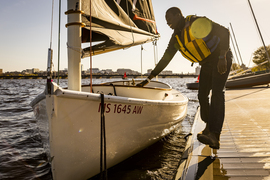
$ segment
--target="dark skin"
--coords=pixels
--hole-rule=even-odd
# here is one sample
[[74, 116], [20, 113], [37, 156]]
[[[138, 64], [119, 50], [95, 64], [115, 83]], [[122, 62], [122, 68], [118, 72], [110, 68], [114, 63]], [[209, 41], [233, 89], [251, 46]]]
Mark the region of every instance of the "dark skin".
[[185, 23], [185, 19], [181, 14], [177, 14], [173, 15], [172, 13], [168, 12], [165, 17], [166, 18], [167, 24], [170, 28], [174, 30], [175, 29], [178, 27], [182, 29], [184, 27]]
[[[168, 11], [165, 16], [167, 23], [168, 26], [173, 30], [177, 29], [175, 28], [183, 29], [185, 25], [185, 18], [180, 14], [174, 14], [169, 11]], [[225, 58], [220, 58], [218, 62], [218, 71], [220, 74], [224, 74], [227, 70], [227, 61], [225, 57], [226, 57], [227, 50], [220, 50], [220, 56], [222, 56]], [[148, 78], [148, 80], [145, 80], [139, 84], [137, 84], [137, 86], [142, 87], [149, 83], [150, 79], [151, 79], [155, 76], [151, 75]]]

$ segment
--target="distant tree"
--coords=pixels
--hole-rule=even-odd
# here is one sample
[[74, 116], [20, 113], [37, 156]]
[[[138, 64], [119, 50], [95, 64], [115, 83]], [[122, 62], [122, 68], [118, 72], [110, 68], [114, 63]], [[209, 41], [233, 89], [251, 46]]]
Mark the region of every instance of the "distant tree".
[[[259, 64], [263, 62], [268, 61], [267, 55], [263, 46], [259, 48], [252, 54], [254, 55], [253, 58], [253, 62], [258, 65]], [[253, 68], [255, 70], [265, 70], [270, 68], [270, 64], [268, 63], [265, 64], [259, 67]], [[266, 47], [267, 51], [270, 57], [270, 45], [269, 45], [267, 46]]]

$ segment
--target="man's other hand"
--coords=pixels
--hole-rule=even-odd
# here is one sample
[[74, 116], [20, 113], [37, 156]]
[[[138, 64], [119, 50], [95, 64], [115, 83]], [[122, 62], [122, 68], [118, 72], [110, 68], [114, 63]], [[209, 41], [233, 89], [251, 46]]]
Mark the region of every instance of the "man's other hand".
[[226, 73], [227, 69], [227, 61], [224, 57], [224, 59], [219, 59], [217, 67], [218, 69], [218, 71], [221, 75]]
[[135, 86], [139, 87], [143, 87], [149, 83], [147, 79], [145, 80]]

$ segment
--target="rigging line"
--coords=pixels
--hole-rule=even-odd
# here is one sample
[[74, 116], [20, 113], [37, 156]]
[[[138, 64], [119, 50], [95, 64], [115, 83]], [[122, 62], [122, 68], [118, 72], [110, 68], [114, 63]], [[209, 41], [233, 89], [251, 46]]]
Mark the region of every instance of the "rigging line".
[[126, 4], [127, 12], [129, 19], [129, 23], [132, 35], [133, 44], [132, 42], [133, 45], [134, 43], [134, 36], [131, 24], [131, 21], [129, 13], [128, 4], [128, 0], [126, 0]]
[[[153, 42], [154, 52], [154, 58], [155, 68], [158, 62], [158, 51], [157, 44], [157, 40], [156, 38]], [[156, 75], [156, 81], [158, 81], [158, 75]]]
[[157, 60], [158, 56], [157, 52], [158, 54], [157, 44], [157, 40], [154, 40], [153, 42], [154, 56], [154, 61], [155, 67], [157, 64]]
[[56, 73], [54, 64], [52, 64], [52, 70], [53, 70], [52, 74], [52, 78], [55, 79], [56, 77]]
[[142, 75], [142, 60], [143, 56], [142, 58], [143, 49], [143, 45], [141, 45], [141, 78], [143, 78]]
[[263, 44], [265, 51], [266, 54], [269, 62], [270, 64], [270, 58], [266, 47], [262, 36], [261, 32], [259, 28], [259, 26], [257, 22], [257, 20], [254, 13], [253, 9], [249, 0], [248, 1], [249, 5], [254, 19], [259, 33], [260, 34], [261, 40]]
[[243, 65], [243, 63], [240, 51], [239, 50], [239, 49], [236, 39], [233, 29], [231, 23], [230, 24], [231, 28], [235, 41], [235, 42], [239, 55], [242, 65]]
[[249, 68], [250, 64], [251, 60], [252, 60], [253, 54], [251, 54], [250, 59], [248, 66]]
[[52, 0], [52, 8], [51, 21], [51, 30], [50, 43], [50, 50], [52, 46], [52, 38], [53, 24], [53, 18], [54, 4], [54, 0]]
[[90, 48], [89, 46], [90, 50], [89, 48], [90, 52], [89, 54], [90, 56], [89, 55], [90, 61], [90, 92], [94, 92], [92, 90], [92, 5], [91, 0], [89, 0], [90, 4], [90, 27], [89, 32], [90, 30], [89, 34], [90, 33], [89, 37], [90, 39], [89, 38]]
[[101, 132], [100, 137], [100, 173], [102, 177], [103, 167], [103, 125], [104, 109], [104, 94], [100, 94], [101, 98], [101, 102], [100, 104], [101, 108], [101, 112], [100, 116], [101, 114], [100, 125], [100, 134]]
[[230, 34], [231, 41], [233, 46], [234, 52], [236, 56], [237, 63], [240, 65], [237, 53], [235, 47], [232, 36]]
[[52, 0], [52, 7], [51, 28], [50, 43], [50, 48], [48, 50], [48, 55], [47, 70], [47, 91], [50, 95], [51, 91], [51, 85], [50, 85], [52, 81], [52, 64], [53, 66], [52, 58], [52, 54], [53, 52], [51, 48], [52, 48], [52, 42], [53, 26], [53, 18], [54, 4], [54, 0]]
[[[105, 114], [104, 116], [105, 109], [104, 94], [102, 93], [100, 94], [101, 98], [101, 102], [100, 104], [101, 108], [101, 112], [100, 131], [101, 132], [100, 137], [100, 179], [107, 179], [107, 171], [106, 154], [106, 134], [105, 129], [106, 131], [105, 124]], [[104, 170], [103, 172], [103, 168], [104, 166]]]
[[60, 37], [61, 23], [61, 0], [59, 0], [59, 16], [58, 31], [58, 76], [57, 83], [59, 86], [59, 79], [60, 65]]
[[154, 58], [154, 64], [156, 67], [156, 52], [155, 49], [156, 51], [155, 46], [156, 41], [153, 41], [152, 44], [153, 44]]

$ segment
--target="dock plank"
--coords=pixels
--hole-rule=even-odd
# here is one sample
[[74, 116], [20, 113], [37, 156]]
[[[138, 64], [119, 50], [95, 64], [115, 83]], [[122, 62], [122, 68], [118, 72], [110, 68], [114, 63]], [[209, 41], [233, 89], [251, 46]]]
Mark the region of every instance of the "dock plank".
[[197, 140], [197, 133], [202, 131], [206, 124], [200, 119], [199, 108], [195, 118], [191, 132], [193, 136], [189, 136], [185, 150], [185, 154], [182, 159], [174, 179], [177, 180], [232, 180], [251, 180], [263, 180], [270, 179], [270, 88], [263, 86], [258, 86], [260, 87], [227, 90], [225, 94], [225, 119], [220, 139], [220, 150], [212, 150], [208, 145], [204, 145]]

